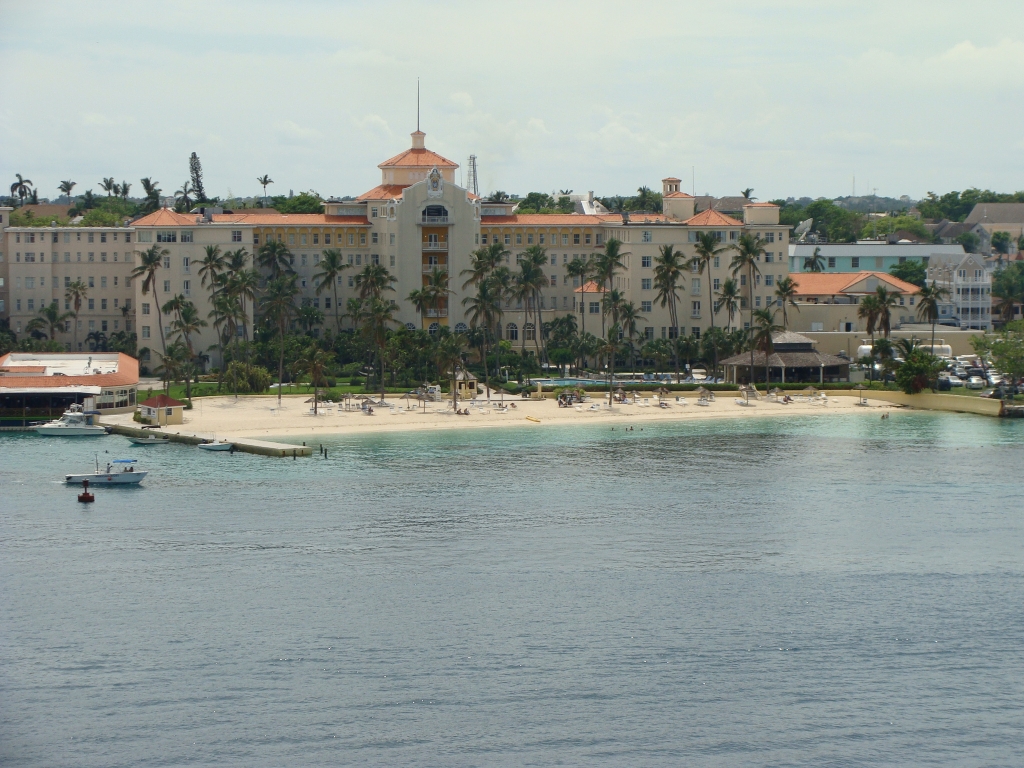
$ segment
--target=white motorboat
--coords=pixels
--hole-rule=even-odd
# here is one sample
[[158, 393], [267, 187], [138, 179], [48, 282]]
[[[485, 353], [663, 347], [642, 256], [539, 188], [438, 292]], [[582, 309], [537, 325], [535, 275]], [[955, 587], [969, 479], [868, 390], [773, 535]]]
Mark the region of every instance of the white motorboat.
[[209, 451], [228, 451], [232, 449], [233, 443], [214, 440], [211, 442], [198, 444], [198, 448]]
[[159, 437], [151, 435], [143, 437], [127, 437], [133, 444], [140, 445], [145, 445], [168, 444], [171, 442], [168, 436], [161, 436]]
[[107, 463], [105, 471], [101, 471], [98, 461], [94, 472], [82, 474], [68, 474], [65, 478], [66, 484], [80, 484], [84, 481], [88, 481], [90, 485], [117, 485], [138, 484], [147, 476], [148, 472], [135, 470], [136, 459], [117, 459]]
[[95, 417], [99, 415], [99, 411], [84, 411], [81, 404], [73, 404], [63, 414], [61, 418], [35, 427], [35, 431], [40, 435], [53, 436], [84, 436], [103, 435], [107, 433], [106, 428], [95, 423]]

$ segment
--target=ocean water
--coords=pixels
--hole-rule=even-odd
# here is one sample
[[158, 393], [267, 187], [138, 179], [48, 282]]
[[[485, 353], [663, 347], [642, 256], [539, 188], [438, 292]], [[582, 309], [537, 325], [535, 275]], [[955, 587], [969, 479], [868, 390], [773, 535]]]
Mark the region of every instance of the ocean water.
[[[900, 411], [885, 422], [872, 415], [663, 424], [630, 432], [594, 425], [336, 438], [324, 457], [296, 461], [209, 453], [182, 446], [133, 448], [121, 437], [79, 440], [0, 434], [0, 766], [356, 765], [973, 766], [1024, 765], [1024, 422]], [[97, 489], [95, 505], [80, 505], [59, 479], [66, 471], [91, 468], [97, 449], [102, 457], [139, 457], [153, 473], [139, 489]]]

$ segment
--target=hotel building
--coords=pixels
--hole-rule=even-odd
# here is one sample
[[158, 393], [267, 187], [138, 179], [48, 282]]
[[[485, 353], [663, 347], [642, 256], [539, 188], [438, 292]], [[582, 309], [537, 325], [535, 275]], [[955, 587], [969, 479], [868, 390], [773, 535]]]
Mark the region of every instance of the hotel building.
[[[302, 300], [323, 310], [327, 325], [356, 293], [355, 276], [366, 263], [383, 264], [394, 276], [395, 319], [410, 329], [467, 328], [462, 272], [469, 268], [472, 251], [496, 242], [508, 249], [508, 266], [514, 271], [518, 255], [535, 244], [546, 249], [548, 288], [541, 297], [541, 317], [545, 320], [575, 311], [589, 331], [600, 328], [600, 294], [582, 292], [565, 270], [571, 260], [596, 257], [611, 237], [621, 241], [624, 267], [613, 285], [638, 307], [643, 318], [638, 327], [647, 338], [701, 335], [711, 324], [708, 283], [715, 292], [730, 274], [731, 250], [716, 257], [709, 274], [688, 273], [679, 286], [678, 329], [670, 325], [668, 308], [657, 305], [653, 266], [660, 246], [671, 244], [687, 258], [694, 256], [698, 233], [713, 231], [723, 247], [736, 244], [745, 231], [763, 238], [767, 251], [751, 292], [755, 309], [774, 303], [774, 284], [788, 273], [788, 227], [779, 224], [779, 209], [770, 203], [747, 203], [740, 219], [712, 210], [697, 211], [695, 198], [681, 191], [679, 178], [662, 179], [663, 213], [516, 214], [516, 201], [496, 202], [481, 199], [455, 183], [457, 164], [425, 147], [425, 133], [413, 132], [411, 147], [380, 164], [380, 184], [352, 200], [326, 200], [323, 214], [283, 214], [255, 209], [229, 213], [214, 209], [185, 215], [164, 208], [117, 229], [31, 228], [37, 237], [47, 237], [46, 296], [63, 302], [63, 281], [91, 277], [98, 300], [105, 295], [107, 316], [94, 304], [80, 313], [81, 330], [88, 334], [89, 322], [115, 330], [114, 321], [130, 322], [142, 345], [160, 350], [159, 322], [169, 337], [171, 317], [159, 318], [159, 306], [178, 293], [192, 300], [204, 319], [210, 311], [209, 287], [201, 287], [197, 269], [209, 244], [225, 250], [244, 248], [251, 254], [272, 239], [284, 243], [291, 252]], [[38, 297], [30, 310], [25, 278], [30, 275], [24, 257], [29, 245], [16, 238], [28, 235], [25, 228], [5, 230], [1, 274], [10, 293], [10, 277], [21, 278], [0, 310], [17, 332], [39, 310]], [[446, 303], [420, 314], [406, 298], [423, 284], [435, 266], [449, 271], [451, 295]], [[141, 281], [126, 282], [139, 252], [156, 244], [167, 251], [154, 293], [141, 294]], [[526, 344], [536, 339], [532, 310], [512, 300], [506, 307], [501, 329], [503, 338]], [[351, 266], [334, 285], [317, 293], [321, 254], [326, 248], [340, 249]], [[204, 350], [216, 344], [215, 332], [207, 327], [195, 346]], [[747, 294], [746, 273], [736, 277]], [[130, 311], [124, 318], [117, 314], [127, 303]], [[135, 261], [124, 259], [133, 248]], [[8, 258], [20, 252], [22, 262]], [[12, 312], [11, 300], [22, 303]]]

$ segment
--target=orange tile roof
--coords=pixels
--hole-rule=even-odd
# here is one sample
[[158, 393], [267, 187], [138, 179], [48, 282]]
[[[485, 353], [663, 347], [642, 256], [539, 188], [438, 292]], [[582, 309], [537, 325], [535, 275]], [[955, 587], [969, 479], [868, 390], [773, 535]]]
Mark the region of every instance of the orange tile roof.
[[251, 213], [213, 214], [213, 223], [230, 223], [263, 226], [297, 226], [302, 225], [311, 226], [337, 224], [370, 225], [366, 216], [350, 215], [261, 213]]
[[377, 168], [402, 167], [436, 167], [458, 168], [458, 164], [428, 149], [410, 148], [380, 164]]
[[562, 226], [593, 226], [601, 223], [601, 217], [587, 214], [512, 214], [510, 215], [481, 216], [481, 225], [505, 225]]
[[742, 222], [713, 210], [709, 209], [699, 213], [682, 223], [688, 226], [742, 226]]
[[366, 200], [388, 200], [402, 196], [403, 192], [409, 185], [404, 185], [390, 184], [388, 185], [380, 185], [362, 194], [356, 198], [357, 201]]
[[605, 293], [606, 289], [595, 281], [591, 280], [586, 282], [583, 286], [575, 289], [573, 293]]
[[[648, 212], [627, 212], [629, 215], [629, 224], [660, 223], [671, 221], [665, 214]], [[599, 218], [604, 222], [615, 223], [622, 224], [622, 213], [615, 213], [613, 214], [599, 214]]]
[[837, 295], [845, 293], [857, 283], [871, 277], [875, 277], [886, 284], [899, 293], [914, 294], [920, 290], [918, 286], [905, 282], [885, 272], [865, 271], [854, 273], [802, 272], [789, 274], [796, 286], [796, 294], [800, 296], [810, 296]]
[[674, 177], [667, 177], [661, 180], [664, 182], [681, 182], [681, 179]]
[[132, 222], [132, 226], [186, 226], [195, 224], [196, 214], [188, 215], [177, 213], [168, 208], [162, 208]]
[[674, 192], [663, 195], [664, 198], [692, 198], [693, 196], [687, 193], [681, 192]]
[[[123, 353], [118, 353], [118, 367], [116, 373], [75, 376], [15, 376], [7, 377], [4, 386], [22, 388], [35, 388], [44, 389], [58, 387], [85, 386], [108, 387], [137, 385], [139, 380], [139, 361]], [[0, 358], [0, 367], [5, 367], [11, 353]], [[31, 353], [42, 358], [50, 354], [59, 355], [65, 353]], [[15, 370], [19, 366], [9, 366]]]

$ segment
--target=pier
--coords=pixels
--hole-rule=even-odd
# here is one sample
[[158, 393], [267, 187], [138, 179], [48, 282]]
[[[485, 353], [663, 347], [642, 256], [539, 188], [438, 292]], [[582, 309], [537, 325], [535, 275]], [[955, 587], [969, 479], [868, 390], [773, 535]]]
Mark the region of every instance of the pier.
[[[231, 442], [237, 451], [266, 456], [284, 458], [308, 457], [312, 455], [312, 447], [304, 445], [298, 445], [247, 438], [220, 437], [226, 442]], [[105, 424], [113, 433], [131, 437], [144, 437], [156, 435], [166, 436], [173, 442], [195, 445], [212, 440], [213, 436], [173, 432], [168, 429], [145, 429], [117, 424]]]

